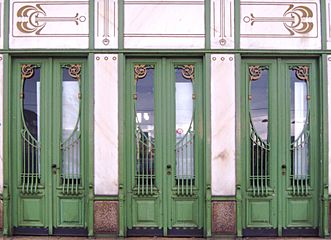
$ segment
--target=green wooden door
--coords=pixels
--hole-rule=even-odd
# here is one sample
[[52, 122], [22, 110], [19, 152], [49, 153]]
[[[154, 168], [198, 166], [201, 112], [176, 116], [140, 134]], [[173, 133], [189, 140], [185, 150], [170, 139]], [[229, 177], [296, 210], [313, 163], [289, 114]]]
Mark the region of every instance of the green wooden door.
[[201, 61], [193, 59], [163, 59], [131, 59], [127, 61], [126, 90], [126, 117], [125, 121], [126, 131], [126, 180], [127, 184], [126, 193], [127, 199], [126, 212], [127, 235], [165, 235], [181, 236], [203, 235], [204, 203], [202, 141], [203, 136], [202, 123], [202, 116]]
[[86, 138], [83, 115], [87, 114], [84, 108], [85, 101], [82, 91], [84, 87], [86, 62], [81, 59], [63, 59], [46, 58], [42, 59], [15, 59], [13, 62], [10, 98], [11, 104], [11, 167], [11, 179], [12, 187], [11, 210], [13, 234], [86, 234], [86, 211], [87, 207], [86, 198], [86, 171], [84, 151]]
[[242, 78], [243, 82], [242, 95], [242, 132], [245, 140], [242, 148], [244, 153], [242, 158], [244, 172], [243, 197], [243, 210], [242, 214], [243, 234], [247, 236], [266, 235], [289, 235], [318, 235], [320, 203], [319, 176], [319, 155], [318, 151], [319, 139], [318, 127], [319, 119], [318, 108], [319, 96], [318, 91], [317, 64], [315, 60], [281, 59], [244, 59], [242, 66]]

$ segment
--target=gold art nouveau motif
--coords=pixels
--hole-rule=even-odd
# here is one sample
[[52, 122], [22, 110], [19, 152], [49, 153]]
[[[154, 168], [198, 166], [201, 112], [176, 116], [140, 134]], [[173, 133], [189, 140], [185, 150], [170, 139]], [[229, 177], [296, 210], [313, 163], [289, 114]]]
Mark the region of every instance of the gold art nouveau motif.
[[192, 81], [194, 80], [194, 65], [182, 65], [184, 66], [179, 66], [180, 70], [181, 68], [182, 75], [184, 78], [189, 79]]
[[140, 65], [135, 65], [134, 68], [134, 77], [137, 82], [140, 79], [144, 78], [147, 74], [147, 70], [146, 65], [142, 65], [138, 64]]
[[255, 65], [253, 66], [249, 66], [249, 71], [250, 79], [251, 81], [255, 81], [259, 79], [261, 76], [263, 70], [267, 70], [269, 68], [266, 66], [261, 66]]
[[312, 19], [314, 16], [313, 12], [308, 6], [304, 6], [300, 5], [295, 7], [293, 4], [289, 4], [288, 9], [284, 12], [283, 16], [277, 17], [255, 17], [253, 13], [250, 14], [250, 16], [246, 16], [242, 19], [245, 23], [249, 23], [253, 26], [257, 22], [262, 22], [269, 23], [276, 22], [283, 23], [284, 27], [289, 31], [290, 36], [297, 34], [306, 34], [311, 32], [314, 26]]
[[43, 4], [36, 4], [35, 6], [29, 5], [24, 5], [17, 11], [17, 15], [18, 19], [16, 24], [19, 31], [23, 33], [29, 34], [34, 33], [37, 35], [42, 35], [41, 32], [44, 29], [48, 22], [74, 22], [77, 26], [81, 22], [86, 22], [86, 16], [81, 16], [77, 13], [71, 17], [47, 17], [47, 14], [41, 6]]
[[70, 64], [72, 65], [65, 66], [68, 68], [68, 72], [71, 77], [77, 80], [80, 80], [81, 66], [80, 64]]
[[21, 73], [22, 79], [23, 81], [30, 78], [34, 75], [34, 69], [38, 67], [36, 65], [28, 64], [23, 64], [21, 68]]
[[292, 69], [290, 70], [294, 70], [295, 72], [296, 77], [300, 80], [307, 81], [309, 81], [309, 67], [307, 66], [295, 66], [290, 68]]

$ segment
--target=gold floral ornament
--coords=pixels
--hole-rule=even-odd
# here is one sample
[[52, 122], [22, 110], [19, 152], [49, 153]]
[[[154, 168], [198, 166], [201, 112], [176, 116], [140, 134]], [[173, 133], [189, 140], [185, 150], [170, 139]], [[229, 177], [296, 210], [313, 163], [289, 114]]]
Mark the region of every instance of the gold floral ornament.
[[23, 64], [21, 68], [21, 73], [23, 81], [24, 80], [31, 78], [34, 74], [34, 69], [38, 67], [36, 65], [28, 64]]
[[194, 79], [194, 73], [195, 73], [194, 69], [194, 65], [185, 65], [178, 67], [180, 68], [182, 72], [182, 76], [186, 79], [190, 79], [192, 82]]
[[253, 81], [254, 81], [258, 80], [261, 76], [263, 70], [267, 70], [268, 68], [267, 66], [263, 66], [253, 65], [254, 66], [249, 66], [249, 70], [250, 80]]
[[145, 65], [137, 64], [139, 65], [135, 65], [134, 68], [134, 77], [137, 82], [140, 79], [144, 78], [147, 74], [147, 69], [146, 65]]
[[296, 77], [300, 80], [307, 81], [309, 81], [309, 67], [307, 66], [293, 66], [295, 67], [291, 67], [290, 69], [295, 71], [295, 73]]
[[68, 68], [68, 72], [71, 77], [77, 80], [80, 80], [81, 66], [80, 64], [74, 64], [70, 65], [66, 68]]

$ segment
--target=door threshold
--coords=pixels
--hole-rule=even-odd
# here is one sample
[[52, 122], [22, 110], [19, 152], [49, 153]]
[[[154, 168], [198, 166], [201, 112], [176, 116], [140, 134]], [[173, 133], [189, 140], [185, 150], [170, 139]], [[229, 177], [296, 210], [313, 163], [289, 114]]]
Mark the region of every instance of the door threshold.
[[22, 236], [27, 236], [31, 235], [40, 236], [47, 236], [49, 232], [49, 230], [48, 228], [38, 227], [14, 227], [13, 230], [13, 235]]
[[132, 237], [137, 237], [150, 236], [148, 237], [155, 236], [163, 236], [163, 229], [155, 228], [137, 227], [135, 227], [131, 229], [127, 229], [127, 236]]

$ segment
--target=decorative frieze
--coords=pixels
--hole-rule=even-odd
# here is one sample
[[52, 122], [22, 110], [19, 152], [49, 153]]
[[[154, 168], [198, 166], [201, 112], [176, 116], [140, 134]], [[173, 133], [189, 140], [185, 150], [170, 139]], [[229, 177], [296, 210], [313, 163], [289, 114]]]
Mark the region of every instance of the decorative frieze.
[[95, 48], [117, 48], [118, 46], [118, 4], [117, 0], [96, 0], [94, 8], [95, 8], [95, 30], [94, 34], [95, 38]]
[[10, 19], [10, 48], [87, 48], [88, 46], [89, 23], [88, 6], [89, 2], [73, 0], [69, 1], [56, 1], [52, 0], [46, 1], [22, 1], [11, 0]]
[[260, 48], [264, 49], [268, 48], [273, 49], [317, 49], [321, 47], [320, 38], [320, 24], [319, 5], [318, 1], [267, 1], [244, 1], [242, 0], [240, 4], [241, 8], [241, 28], [240, 32], [241, 40], [241, 48]]
[[226, 48], [224, 49], [234, 48], [234, 0], [212, 0], [211, 5], [211, 48]]

